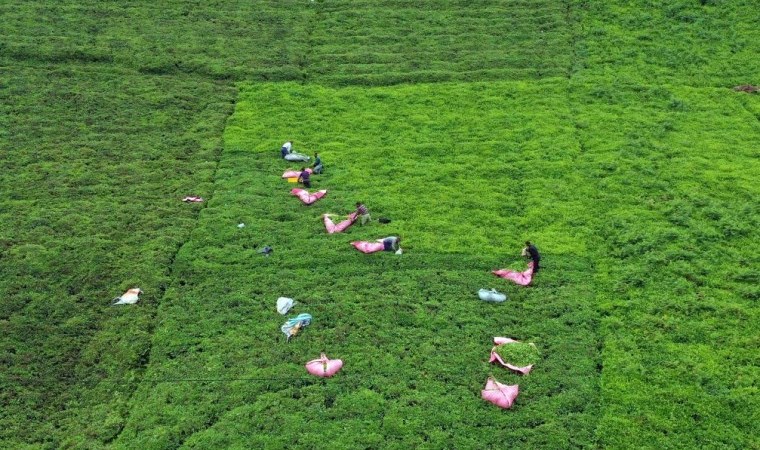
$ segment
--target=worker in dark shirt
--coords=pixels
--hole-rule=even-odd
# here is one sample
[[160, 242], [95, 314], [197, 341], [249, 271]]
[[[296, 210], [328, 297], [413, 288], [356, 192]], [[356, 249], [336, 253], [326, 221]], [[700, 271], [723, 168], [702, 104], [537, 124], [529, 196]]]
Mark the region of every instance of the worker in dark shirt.
[[382, 242], [384, 247], [383, 250], [386, 251], [395, 251], [397, 252], [400, 248], [400, 242], [401, 238], [396, 236], [390, 236], [383, 239]]
[[281, 150], [281, 157], [284, 158], [289, 154], [292, 152], [292, 141], [287, 141], [282, 145]]
[[307, 172], [305, 167], [302, 167], [301, 170], [299, 177], [297, 181], [302, 184], [307, 188], [311, 188], [310, 178], [310, 174], [308, 171]]
[[313, 166], [313, 173], [318, 174], [322, 174], [323, 170], [323, 166], [321, 160], [317, 152], [314, 155], [315, 158]]
[[539, 267], [540, 255], [538, 250], [536, 246], [529, 241], [526, 241], [525, 244], [526, 245], [522, 252], [523, 256], [529, 257], [533, 262], [533, 274], [535, 274], [539, 271]]

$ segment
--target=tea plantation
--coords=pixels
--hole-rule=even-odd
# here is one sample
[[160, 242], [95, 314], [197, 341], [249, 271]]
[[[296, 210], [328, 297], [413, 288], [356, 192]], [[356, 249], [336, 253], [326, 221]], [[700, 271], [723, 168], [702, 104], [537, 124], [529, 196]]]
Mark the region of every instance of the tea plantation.
[[[88, 448], [529, 448], [760, 448], [760, 95], [733, 90], [734, 85], [760, 85], [760, 9], [755, 1], [418, 0], [109, 1], [37, 1], [0, 3], [0, 377], [0, 449]], [[327, 170], [311, 179], [328, 194], [310, 207], [299, 203], [281, 172], [302, 166], [279, 159], [279, 146], [291, 138], [297, 151], [320, 154]], [[519, 376], [487, 362], [494, 335], [536, 343], [541, 358], [528, 376]], [[529, 239], [542, 251], [542, 268], [528, 288], [492, 276], [496, 268], [525, 269], [520, 250]], [[374, 221], [339, 234], [326, 234], [322, 213], [349, 214], [358, 200], [370, 207]], [[299, 302], [286, 317], [308, 312], [314, 321], [287, 343], [274, 302], [283, 295]], [[487, 377], [521, 387], [513, 408], [504, 411], [480, 399]], [[358, 253], [348, 242], [401, 235], [404, 255]], [[323, 352], [346, 363], [336, 376], [322, 380], [306, 373], [303, 365]], [[111, 300], [134, 286], [144, 291], [138, 304], [110, 307]], [[501, 305], [477, 300], [480, 288], [495, 288], [509, 296]], [[187, 195], [202, 196], [203, 203], [182, 203]], [[268, 258], [258, 251], [267, 244], [275, 250]]]

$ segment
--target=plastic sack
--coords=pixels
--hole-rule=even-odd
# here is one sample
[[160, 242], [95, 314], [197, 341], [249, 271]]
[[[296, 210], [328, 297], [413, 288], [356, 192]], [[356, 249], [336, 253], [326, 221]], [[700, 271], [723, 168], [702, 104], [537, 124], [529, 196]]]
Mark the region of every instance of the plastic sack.
[[201, 197], [193, 196], [186, 196], [188, 197], [184, 197], [182, 201], [185, 202], [202, 202], [205, 200]]
[[507, 297], [506, 294], [501, 293], [493, 289], [489, 290], [485, 289], [479, 289], [478, 294], [479, 298], [484, 301], [495, 302], [501, 302], [505, 301]]
[[340, 359], [328, 359], [325, 353], [322, 353], [320, 358], [308, 362], [305, 366], [308, 372], [313, 375], [324, 378], [334, 376], [343, 366], [343, 361]]
[[[301, 171], [291, 170], [293, 169], [288, 169], [283, 173], [282, 178], [296, 178], [296, 179], [300, 177]], [[306, 168], [305, 171], [311, 174], [314, 171], [310, 168]]]
[[358, 250], [366, 254], [382, 251], [384, 250], [384, 243], [380, 242], [355, 241], [350, 243]]
[[112, 301], [112, 306], [116, 305], [131, 304], [136, 304], [139, 300], [139, 295], [143, 293], [140, 288], [133, 288], [128, 290], [123, 294], [119, 297], [114, 298]]
[[283, 315], [287, 313], [296, 303], [293, 299], [284, 297], [277, 298], [276, 306], [277, 312]]
[[284, 156], [284, 159], [288, 161], [302, 161], [304, 162], [309, 161], [310, 157], [309, 156], [297, 153], [289, 153]]
[[489, 377], [484, 389], [480, 392], [483, 399], [491, 403], [504, 409], [510, 409], [519, 393], [519, 385], [506, 385], [499, 382], [493, 378]]
[[298, 188], [291, 189], [291, 194], [298, 197], [304, 204], [308, 205], [312, 204], [318, 200], [326, 195], [327, 190], [321, 190], [311, 194], [306, 190]]
[[355, 222], [357, 218], [356, 212], [349, 214], [347, 219], [340, 222], [336, 224], [331, 220], [328, 214], [324, 214], [323, 217], [324, 223], [328, 234], [338, 233], [342, 232], [350, 226]]
[[491, 363], [495, 362], [506, 368], [507, 368], [523, 375], [530, 373], [534, 365], [532, 364], [525, 366], [520, 367], [511, 364], [503, 360], [499, 354], [495, 351], [497, 347], [501, 345], [505, 345], [513, 343], [518, 343], [521, 341], [514, 340], [509, 338], [501, 337], [494, 337], [493, 342], [494, 340], [495, 347], [492, 348], [489, 361]]
[[311, 324], [312, 316], [309, 314], [303, 313], [294, 318], [288, 319], [285, 324], [281, 325], [281, 330], [286, 336], [288, 340], [293, 336], [294, 336], [303, 328]]
[[523, 272], [518, 272], [510, 270], [505, 269], [495, 270], [491, 272], [499, 277], [510, 280], [516, 283], [516, 284], [525, 286], [530, 284], [532, 280], [533, 270], [533, 263], [532, 261], [528, 263], [528, 269]]

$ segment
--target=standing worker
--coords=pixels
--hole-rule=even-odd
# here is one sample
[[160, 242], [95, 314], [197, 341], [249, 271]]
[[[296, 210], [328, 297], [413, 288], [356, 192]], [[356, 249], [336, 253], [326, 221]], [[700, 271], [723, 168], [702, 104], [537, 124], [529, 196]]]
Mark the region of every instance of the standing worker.
[[323, 166], [321, 160], [321, 159], [318, 154], [315, 151], [314, 156], [315, 158], [313, 166], [313, 173], [318, 174], [322, 174], [323, 170]]
[[357, 201], [356, 206], [356, 212], [361, 218], [360, 224], [363, 226], [363, 225], [371, 220], [370, 214], [367, 207], [362, 203]]
[[525, 256], [530, 257], [533, 263], [533, 274], [535, 274], [539, 271], [539, 267], [540, 255], [538, 250], [536, 246], [529, 241], [525, 241], [525, 247], [522, 251], [522, 255]]
[[310, 177], [310, 173], [305, 169], [307, 168], [303, 167], [302, 166], [300, 174], [297, 181], [302, 184], [307, 188], [311, 188]]

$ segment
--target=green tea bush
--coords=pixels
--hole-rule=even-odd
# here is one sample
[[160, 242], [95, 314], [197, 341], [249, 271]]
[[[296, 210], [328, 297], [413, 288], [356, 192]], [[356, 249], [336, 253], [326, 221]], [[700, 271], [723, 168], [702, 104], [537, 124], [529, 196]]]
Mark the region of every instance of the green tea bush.
[[536, 364], [540, 358], [540, 354], [535, 344], [519, 342], [501, 345], [496, 347], [495, 352], [507, 363], [520, 367]]
[[[514, 425], [526, 446], [547, 442], [540, 428], [521, 428], [540, 415], [546, 426], [558, 431], [549, 441], [572, 438], [582, 442], [593, 434], [597, 367], [596, 313], [589, 292], [576, 283], [588, 265], [564, 254], [584, 245], [579, 236], [566, 235], [558, 224], [573, 211], [553, 212], [543, 202], [561, 192], [528, 189], [502, 174], [513, 165], [518, 174], [532, 166], [551, 167], [542, 146], [529, 142], [519, 158], [511, 151], [528, 135], [539, 142], [562, 129], [562, 90], [548, 83], [538, 88], [504, 82], [495, 86], [462, 84], [366, 89], [355, 87], [343, 89], [255, 84], [245, 86], [224, 136], [226, 150], [217, 174], [218, 187], [195, 232], [177, 256], [174, 275], [187, 282], [161, 304], [160, 317], [174, 317], [156, 330], [149, 378], [183, 379], [194, 374], [221, 380], [241, 378], [244, 390], [219, 391], [233, 380], [188, 385], [168, 381], [161, 384], [194, 420], [177, 422], [155, 392], [156, 384], [145, 384], [134, 401], [136, 410], [119, 437], [119, 445], [145, 440], [166, 447], [178, 439], [196, 446], [269, 441], [255, 435], [281, 433], [308, 447], [319, 438], [358, 447], [378, 445], [375, 434], [392, 447], [423, 441], [439, 445], [489, 445], [505, 438], [504, 420]], [[525, 267], [518, 255], [523, 236], [518, 230], [533, 219], [533, 235], [556, 236], [559, 250], [548, 250], [552, 268], [535, 289], [516, 289], [488, 272], [501, 266]], [[287, 193], [292, 185], [279, 177], [288, 164], [277, 157], [283, 136], [293, 137], [295, 149], [321, 152], [327, 171], [314, 179], [315, 189], [328, 188], [327, 196], [308, 208]], [[540, 343], [544, 356], [540, 369], [524, 380], [487, 362], [492, 336], [504, 334]], [[374, 217], [391, 216], [391, 224], [355, 225], [344, 234], [326, 235], [321, 219], [322, 212], [349, 213], [360, 198], [370, 207]], [[491, 373], [502, 381], [522, 384], [521, 406], [507, 415], [479, 399], [479, 391]], [[278, 326], [286, 319], [274, 312], [274, 302], [281, 294], [298, 300], [294, 313], [306, 311], [314, 316], [313, 323], [287, 344]], [[378, 238], [392, 233], [404, 236], [405, 255], [363, 255], [348, 245], [349, 240]], [[302, 365], [323, 351], [346, 362], [339, 376], [324, 381], [307, 377]], [[509, 305], [490, 305], [477, 300], [476, 290], [487, 285], [511, 292]], [[553, 162], [576, 156], [578, 150], [568, 141], [552, 154]], [[237, 419], [249, 421], [252, 431], [221, 437]], [[244, 420], [238, 412], [247, 404], [265, 405], [267, 409]], [[274, 254], [267, 259], [254, 251], [264, 245], [274, 246]], [[158, 427], [171, 427], [171, 435], [146, 437]], [[195, 427], [206, 418], [217, 418], [206, 431]], [[501, 213], [521, 196], [522, 207]], [[184, 342], [202, 342], [203, 349], [190, 350]], [[535, 109], [518, 112], [517, 103], [533, 104]], [[570, 182], [559, 171], [550, 175], [560, 183]], [[460, 119], [477, 111], [477, 123]], [[393, 430], [405, 431], [387, 443]], [[538, 221], [538, 209], [551, 215]], [[559, 419], [569, 411], [577, 420]], [[199, 393], [215, 400], [198, 401]]]
[[[3, 34], [0, 44], [0, 235], [0, 448], [246, 448], [271, 447], [407, 448], [576, 447], [757, 448], [757, 434], [758, 213], [757, 206], [759, 97], [729, 89], [738, 84], [757, 84], [758, 10], [753, 2], [437, 1], [229, 1], [200, 4], [174, 0], [157, 5], [117, 2], [19, 2], [0, 5]], [[314, 184], [330, 193], [310, 208], [288, 195], [277, 148], [288, 138], [302, 151], [320, 151], [328, 169]], [[495, 334], [537, 343], [543, 357], [532, 374], [522, 378], [485, 362]], [[537, 242], [545, 258], [533, 288], [517, 288], [489, 274], [490, 269], [526, 267], [517, 252], [526, 238]], [[325, 235], [320, 213], [347, 214], [359, 199], [393, 222], [352, 228], [342, 235]], [[292, 295], [316, 319], [287, 345], [273, 303], [279, 295]], [[521, 394], [511, 411], [495, 409], [478, 398], [486, 378], [491, 375], [506, 383], [520, 383]], [[347, 241], [402, 234], [404, 256], [358, 254]], [[306, 376], [302, 364], [324, 352], [347, 361], [340, 375], [327, 381]], [[145, 291], [141, 303], [132, 308], [108, 308], [109, 299], [138, 284]], [[503, 305], [484, 304], [474, 296], [480, 287], [497, 287], [511, 296]], [[189, 194], [205, 196], [205, 204], [179, 204]], [[268, 259], [256, 252], [265, 244], [276, 249]]]
[[754, 24], [760, 20], [760, 14], [752, 1], [724, 2], [696, 2], [685, 0], [663, 3], [643, 1], [627, 2], [588, 2], [580, 0], [571, 2], [581, 29], [588, 38], [581, 38], [578, 44], [585, 58], [585, 69], [580, 71], [583, 77], [593, 81], [614, 80], [617, 84], [644, 83], [654, 86], [666, 84], [708, 87], [730, 87], [751, 82], [756, 75], [756, 64], [752, 55], [758, 51], [758, 29]]
[[[750, 244], [759, 215], [750, 205], [757, 191], [744, 177], [754, 177], [759, 167], [747, 159], [745, 149], [754, 145], [757, 123], [743, 120], [742, 98], [727, 90], [670, 87], [673, 98], [688, 98], [688, 109], [655, 100], [672, 95], [644, 96], [639, 88], [617, 88], [617, 99], [601, 99], [583, 86], [575, 87], [580, 102], [585, 97], [594, 99], [580, 120], [586, 124], [579, 134], [586, 148], [598, 150], [586, 153], [577, 163], [580, 171], [607, 162], [610, 155], [618, 155], [615, 171], [607, 173], [597, 217], [595, 232], [602, 240], [606, 255], [598, 259], [603, 268], [597, 279], [615, 280], [612, 292], [604, 297], [614, 299], [601, 305], [610, 317], [602, 321], [605, 346], [601, 386], [606, 410], [600, 421], [598, 439], [610, 446], [646, 446], [654, 442], [682, 446], [753, 447], [756, 427], [734, 412], [757, 409], [757, 400], [749, 396], [738, 404], [730, 392], [735, 374], [745, 370], [748, 348], [743, 336], [756, 334], [756, 322], [728, 314], [741, 304], [745, 314], [755, 317], [758, 310], [741, 297], [746, 288], [731, 274], [746, 270], [757, 258], [756, 245]], [[669, 123], [666, 133], [657, 124]], [[603, 133], [606, 143], [596, 139]], [[628, 151], [634, 141], [635, 153]], [[740, 218], [732, 211], [743, 211]]]
[[[2, 76], [3, 147], [9, 156], [2, 159], [0, 214], [2, 243], [0, 273], [2, 339], [0, 350], [4, 365], [0, 442], [12, 448], [20, 442], [38, 442], [56, 448], [66, 438], [78, 442], [104, 442], [118, 433], [127, 414], [125, 408], [140, 372], [148, 364], [156, 307], [169, 283], [172, 260], [198, 214], [199, 206], [182, 204], [181, 197], [190, 193], [209, 195], [214, 167], [204, 164], [218, 153], [219, 137], [230, 103], [208, 102], [208, 96], [232, 99], [231, 87], [211, 82], [170, 80], [119, 73], [64, 68], [41, 70], [22, 69]], [[128, 309], [110, 308], [110, 299], [137, 285], [145, 291], [141, 303]], [[72, 437], [76, 428], [87, 436]], [[160, 113], [161, 121], [145, 117]]]

